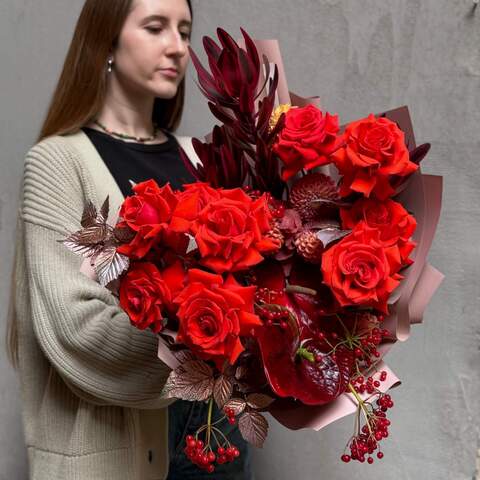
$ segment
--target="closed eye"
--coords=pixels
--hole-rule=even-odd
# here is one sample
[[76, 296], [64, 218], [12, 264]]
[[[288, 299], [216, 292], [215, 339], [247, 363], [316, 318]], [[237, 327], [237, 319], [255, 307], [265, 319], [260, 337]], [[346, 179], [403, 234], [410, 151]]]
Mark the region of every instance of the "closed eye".
[[[163, 29], [164, 28], [156, 27], [146, 27], [146, 30], [155, 35], [156, 34], [160, 33]], [[180, 32], [181, 37], [185, 40], [188, 41], [191, 39], [191, 34], [186, 32]]]
[[162, 29], [163, 28], [155, 27], [146, 27], [146, 31], [147, 30], [150, 32], [154, 34], [159, 33]]

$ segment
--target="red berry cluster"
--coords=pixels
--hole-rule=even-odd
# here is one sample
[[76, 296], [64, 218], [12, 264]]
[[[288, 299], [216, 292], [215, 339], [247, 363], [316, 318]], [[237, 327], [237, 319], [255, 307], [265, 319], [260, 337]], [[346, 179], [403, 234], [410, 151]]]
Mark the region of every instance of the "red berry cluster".
[[277, 325], [284, 329], [288, 328], [288, 320], [290, 313], [287, 308], [277, 303], [278, 299], [285, 294], [285, 289], [276, 290], [265, 287], [259, 287], [255, 293], [255, 301], [263, 305], [256, 309], [257, 315], [264, 321], [267, 326]]
[[361, 374], [352, 381], [356, 389], [359, 393], [363, 393], [367, 392], [369, 394], [373, 394], [376, 390], [381, 384], [381, 383], [387, 379], [387, 372], [383, 370], [380, 374], [379, 380], [375, 380], [370, 376], [365, 379]]
[[[366, 460], [370, 464], [374, 463], [373, 452], [378, 449], [378, 444], [382, 439], [387, 438], [389, 434], [388, 429], [391, 423], [387, 418], [386, 411], [394, 405], [390, 395], [381, 393], [376, 402], [379, 408], [373, 409], [367, 416], [367, 423], [362, 428], [360, 433], [352, 438], [349, 444], [350, 451], [350, 455], [344, 453], [341, 457], [342, 461], [347, 462], [351, 460], [356, 460], [362, 463]], [[377, 459], [383, 458], [383, 452], [377, 451]]]
[[220, 446], [218, 446], [216, 454], [209, 445], [205, 446], [203, 441], [195, 438], [191, 435], [187, 435], [186, 440], [186, 444], [184, 451], [188, 459], [198, 466], [200, 468], [210, 473], [215, 472], [215, 467], [214, 463], [221, 464], [227, 463], [232, 461], [236, 458], [240, 456], [240, 452], [236, 446], [229, 444], [227, 448]]
[[273, 217], [276, 218], [282, 218], [285, 214], [285, 203], [279, 200], [270, 197], [269, 201], [269, 205], [270, 211]]
[[288, 321], [289, 313], [286, 309], [276, 310], [270, 310], [263, 307], [260, 307], [258, 315], [264, 320], [267, 326], [277, 325], [284, 329], [288, 328]]
[[248, 185], [242, 187], [246, 194], [250, 196], [254, 200], [258, 198], [265, 193], [269, 207], [271, 213], [274, 218], [283, 218], [285, 211], [285, 202], [281, 200], [275, 198], [268, 192], [263, 192], [257, 189], [252, 189], [252, 187]]
[[359, 338], [360, 346], [357, 346], [354, 350], [354, 354], [357, 360], [361, 362], [364, 362], [366, 366], [371, 366], [372, 362], [371, 357], [379, 358], [382, 354], [377, 350], [377, 346], [382, 342], [383, 338], [390, 335], [389, 331], [385, 329], [373, 328], [369, 333]]
[[224, 411], [230, 425], [231, 423], [231, 425], [235, 424], [235, 411], [233, 408], [225, 407], [224, 406]]

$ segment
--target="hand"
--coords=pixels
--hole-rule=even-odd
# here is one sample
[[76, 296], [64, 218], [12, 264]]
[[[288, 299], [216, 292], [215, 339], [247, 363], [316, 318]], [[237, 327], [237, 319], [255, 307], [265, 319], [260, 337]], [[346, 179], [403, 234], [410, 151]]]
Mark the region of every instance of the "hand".
[[[91, 266], [90, 262], [90, 258], [84, 258], [80, 268], [80, 272], [81, 272], [88, 277], [94, 281], [98, 282], [98, 277], [95, 269]], [[106, 285], [107, 290], [108, 288], [117, 298], [119, 295], [119, 291], [120, 281], [119, 277]]]
[[98, 281], [98, 277], [95, 270], [91, 265], [90, 262], [90, 258], [84, 258], [80, 268], [80, 272], [81, 272], [88, 277], [95, 281]]

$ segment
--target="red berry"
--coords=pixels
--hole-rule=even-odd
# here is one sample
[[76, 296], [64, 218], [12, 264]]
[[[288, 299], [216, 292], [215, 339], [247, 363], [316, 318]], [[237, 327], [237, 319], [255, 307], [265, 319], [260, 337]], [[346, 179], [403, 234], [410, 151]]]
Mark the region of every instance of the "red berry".
[[377, 454], [377, 457], [380, 459], [382, 459], [384, 455], [380, 450]]
[[207, 456], [208, 456], [209, 463], [210, 462], [214, 462], [216, 458], [216, 456], [214, 452], [212, 451], [210, 451]]
[[345, 454], [341, 456], [341, 460], [346, 463], [350, 462], [351, 458], [349, 455]]
[[370, 464], [372, 464], [374, 461], [373, 457], [368, 457], [367, 462]]

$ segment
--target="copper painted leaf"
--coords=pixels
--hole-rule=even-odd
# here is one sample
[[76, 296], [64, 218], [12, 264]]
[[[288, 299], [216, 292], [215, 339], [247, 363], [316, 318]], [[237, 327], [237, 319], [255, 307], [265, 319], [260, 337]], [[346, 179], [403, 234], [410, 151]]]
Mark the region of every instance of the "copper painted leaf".
[[239, 380], [247, 373], [246, 371], [246, 367], [242, 365], [241, 365], [237, 367], [235, 373], [235, 377], [238, 381]]
[[233, 409], [236, 416], [243, 412], [245, 410], [246, 406], [246, 401], [240, 398], [232, 398], [223, 406], [226, 408], [231, 408]]
[[231, 397], [233, 390], [233, 383], [231, 377], [226, 376], [221, 374], [215, 381], [214, 388], [213, 392], [214, 398], [219, 408], [221, 409]]
[[196, 358], [192, 351], [187, 349], [183, 349], [176, 351], [172, 351], [173, 354], [180, 364], [182, 364], [189, 361], [195, 360]]
[[136, 235], [135, 231], [128, 227], [117, 227], [113, 230], [113, 234], [116, 239], [121, 243], [129, 243], [133, 240]]
[[310, 201], [309, 204], [311, 207], [321, 209], [324, 207], [337, 207], [337, 208], [349, 206], [350, 204], [347, 202], [339, 200], [332, 200], [325, 198], [319, 198]]
[[78, 232], [79, 242], [83, 244], [96, 244], [104, 242], [109, 236], [109, 229], [107, 224], [98, 222], [93, 225]]
[[95, 222], [97, 216], [97, 212], [95, 207], [91, 201], [90, 200], [86, 203], [82, 216], [81, 223], [82, 227], [87, 228], [93, 225]]
[[338, 221], [330, 219], [326, 219], [322, 220], [316, 220], [310, 221], [306, 223], [303, 225], [305, 229], [314, 230], [319, 230], [328, 228], [335, 229], [340, 229], [340, 224]]
[[109, 210], [109, 197], [108, 194], [104, 202], [101, 207], [99, 217], [99, 222], [106, 222], [108, 218]]
[[322, 243], [324, 248], [326, 248], [331, 244], [341, 239], [351, 233], [351, 230], [342, 230], [335, 228], [328, 227], [321, 230], [315, 231], [315, 235]]
[[164, 387], [163, 394], [164, 398], [177, 398], [189, 401], [201, 401], [206, 400], [212, 395], [214, 383], [213, 372], [212, 368], [207, 364], [199, 359], [186, 362], [171, 372]]
[[253, 411], [247, 411], [239, 418], [238, 426], [243, 438], [248, 442], [255, 446], [255, 447], [262, 448], [268, 432], [268, 423], [264, 416], [257, 412]]
[[129, 266], [129, 258], [122, 254], [116, 252], [115, 246], [106, 247], [99, 255], [95, 263], [95, 269], [100, 284], [104, 286], [119, 277], [123, 271], [127, 270]]
[[263, 409], [269, 406], [274, 400], [273, 398], [267, 395], [259, 393], [252, 393], [247, 396], [247, 403], [251, 408], [258, 409]]
[[79, 243], [76, 233], [70, 235], [67, 239], [62, 240], [58, 240], [58, 242], [66, 246], [68, 249], [77, 254], [86, 257], [91, 257], [99, 251], [102, 247], [98, 245], [94, 244], [90, 245], [91, 244], [83, 244]]

